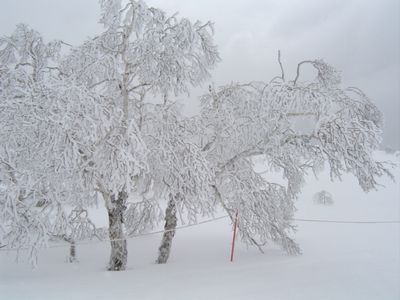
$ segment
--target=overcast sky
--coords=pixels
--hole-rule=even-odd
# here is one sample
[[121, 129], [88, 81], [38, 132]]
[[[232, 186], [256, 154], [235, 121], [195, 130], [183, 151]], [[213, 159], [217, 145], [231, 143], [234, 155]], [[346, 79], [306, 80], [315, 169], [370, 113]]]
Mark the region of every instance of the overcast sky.
[[[384, 144], [400, 149], [400, 0], [148, 0], [147, 4], [161, 8], [170, 13], [178, 12], [183, 16], [204, 21], [211, 20], [215, 23], [216, 37], [222, 60], [214, 72], [214, 82], [218, 85], [234, 82], [246, 82], [254, 80], [267, 81], [280, 73], [276, 60], [278, 48], [282, 51], [284, 64], [287, 74], [292, 76], [298, 62], [305, 59], [322, 58], [343, 72], [343, 86], [357, 86], [369, 95], [384, 113], [386, 121], [384, 136]], [[26, 23], [43, 34], [48, 39], [62, 39], [76, 45], [87, 37], [99, 32], [102, 28], [97, 24], [99, 9], [97, 0], [0, 0], [0, 35], [9, 35], [17, 23]], [[194, 110], [195, 105], [192, 100], [187, 106], [187, 111]], [[195, 96], [200, 91], [194, 91]]]

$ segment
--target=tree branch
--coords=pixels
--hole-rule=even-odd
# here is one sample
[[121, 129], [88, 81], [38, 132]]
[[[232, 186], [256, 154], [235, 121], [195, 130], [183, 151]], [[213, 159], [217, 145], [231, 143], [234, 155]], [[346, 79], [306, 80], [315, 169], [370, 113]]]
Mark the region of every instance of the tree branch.
[[308, 63], [312, 64], [315, 62], [311, 61], [303, 61], [299, 63], [297, 67], [297, 74], [295, 79], [293, 83], [295, 85], [296, 85], [298, 80], [300, 76], [300, 69], [303, 64], [307, 64]]
[[284, 82], [285, 82], [285, 75], [283, 66], [281, 60], [281, 52], [282, 51], [278, 50], [278, 60], [281, 70], [281, 77]]

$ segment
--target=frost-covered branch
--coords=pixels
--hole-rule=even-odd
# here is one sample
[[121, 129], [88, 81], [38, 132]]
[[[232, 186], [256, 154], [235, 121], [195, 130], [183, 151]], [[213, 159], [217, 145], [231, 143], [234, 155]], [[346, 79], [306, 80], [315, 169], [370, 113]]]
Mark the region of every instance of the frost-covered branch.
[[[334, 68], [319, 60], [301, 62], [298, 66], [298, 72], [294, 81], [285, 82], [283, 72], [281, 77], [276, 77], [269, 83], [232, 84], [216, 90], [210, 88], [210, 93], [202, 97], [202, 148], [215, 174], [215, 184], [221, 203], [225, 210], [239, 213], [239, 230], [243, 238], [251, 244], [251, 238], [257, 238], [264, 242], [271, 239], [279, 244], [290, 253], [298, 253], [299, 249], [289, 234], [293, 229], [290, 220], [294, 211], [294, 201], [300, 192], [307, 171], [312, 170], [316, 175], [327, 161], [333, 179], [345, 172], [355, 175], [363, 189], [367, 191], [377, 187], [377, 177], [390, 173], [383, 163], [374, 161], [371, 153], [379, 147], [382, 123], [381, 113], [360, 90], [352, 88], [344, 89], [340, 88], [340, 75]], [[257, 156], [264, 159], [266, 169], [270, 171], [281, 171], [286, 182], [284, 186], [265, 180], [261, 175], [254, 173], [252, 159]], [[305, 63], [311, 63], [318, 71], [317, 78], [309, 82], [299, 82], [300, 68]], [[308, 126], [301, 125], [301, 119], [308, 119]]]

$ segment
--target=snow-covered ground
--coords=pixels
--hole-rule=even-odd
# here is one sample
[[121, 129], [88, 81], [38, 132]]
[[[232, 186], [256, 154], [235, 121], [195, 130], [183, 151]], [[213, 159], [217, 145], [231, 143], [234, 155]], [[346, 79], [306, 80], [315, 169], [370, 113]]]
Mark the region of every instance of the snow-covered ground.
[[[295, 257], [288, 256], [275, 246], [269, 244], [263, 254], [238, 242], [234, 264], [228, 261], [231, 238], [231, 224], [226, 218], [218, 221], [180, 230], [175, 237], [172, 255], [167, 265], [154, 265], [160, 235], [146, 236], [129, 240], [129, 268], [126, 272], [113, 273], [105, 270], [110, 248], [107, 242], [78, 246], [77, 253], [80, 263], [64, 263], [69, 248], [53, 248], [42, 251], [37, 269], [33, 270], [27, 262], [14, 263], [15, 254], [0, 252], [0, 299], [8, 300], [17, 299], [72, 299], [76, 300], [103, 299], [265, 299], [327, 300], [331, 299], [390, 300], [400, 299], [400, 224], [350, 224], [297, 222], [298, 228], [296, 239], [302, 247], [303, 254]], [[353, 177], [345, 176], [342, 182], [330, 183], [328, 174], [323, 174], [318, 181], [310, 176], [297, 205], [298, 211], [295, 218], [355, 221], [392, 221], [400, 219], [400, 167], [395, 170], [396, 184], [386, 178], [381, 181], [386, 187], [368, 194], [363, 193]], [[316, 205], [312, 196], [323, 189], [332, 194], [334, 203], [330, 206]], [[400, 162], [398, 158], [380, 153], [379, 158]]]

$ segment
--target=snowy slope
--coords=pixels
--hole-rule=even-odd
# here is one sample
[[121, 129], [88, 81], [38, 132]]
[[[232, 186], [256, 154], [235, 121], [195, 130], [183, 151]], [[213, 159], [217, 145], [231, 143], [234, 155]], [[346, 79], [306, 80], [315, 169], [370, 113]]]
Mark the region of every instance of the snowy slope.
[[[80, 263], [74, 264], [64, 263], [69, 248], [54, 248], [43, 251], [38, 268], [34, 270], [25, 262], [14, 263], [14, 254], [0, 253], [0, 299], [8, 300], [17, 299], [72, 299], [76, 300], [105, 299], [268, 299], [276, 300], [283, 299], [309, 300], [316, 299], [363, 299], [390, 300], [400, 299], [400, 224], [348, 224], [299, 222], [296, 237], [302, 248], [303, 255], [295, 257], [288, 256], [275, 246], [268, 244], [264, 255], [238, 242], [234, 264], [228, 261], [231, 233], [231, 223], [226, 219], [181, 230], [177, 233], [169, 265], [154, 265], [160, 235], [142, 237], [129, 240], [129, 270], [119, 273], [104, 271], [110, 249], [106, 242], [79, 246], [77, 250]], [[328, 174], [323, 174], [318, 181], [310, 176], [299, 201], [296, 218], [360, 221], [400, 220], [400, 167], [395, 172], [397, 183], [383, 178], [382, 183], [387, 187], [364, 195], [354, 178], [345, 175], [342, 182], [330, 183]], [[334, 206], [323, 206], [314, 204], [313, 195], [324, 189], [333, 195]], [[380, 153], [379, 159], [399, 159]], [[98, 216], [100, 223], [105, 215], [101, 211]]]

